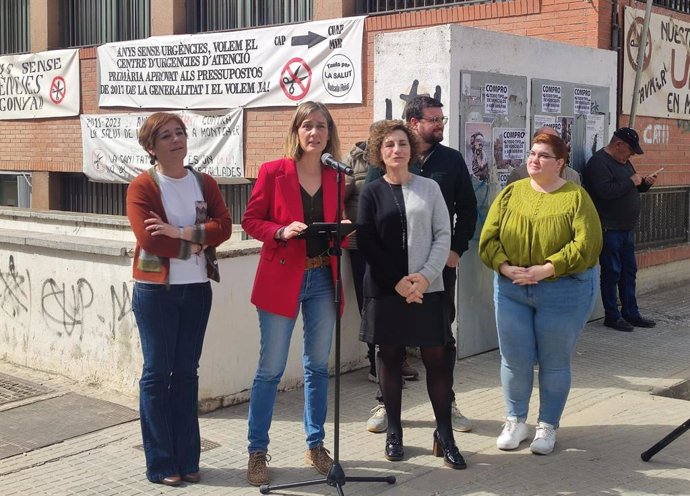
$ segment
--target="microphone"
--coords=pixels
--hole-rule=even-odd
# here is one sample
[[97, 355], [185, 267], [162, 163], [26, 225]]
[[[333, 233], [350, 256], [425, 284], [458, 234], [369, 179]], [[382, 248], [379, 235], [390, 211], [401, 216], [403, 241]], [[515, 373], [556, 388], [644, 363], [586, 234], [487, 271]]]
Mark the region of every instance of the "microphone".
[[354, 172], [352, 168], [334, 159], [334, 157], [329, 153], [324, 153], [321, 157], [321, 163], [333, 169], [337, 172], [340, 172], [344, 174], [349, 176], [353, 176]]

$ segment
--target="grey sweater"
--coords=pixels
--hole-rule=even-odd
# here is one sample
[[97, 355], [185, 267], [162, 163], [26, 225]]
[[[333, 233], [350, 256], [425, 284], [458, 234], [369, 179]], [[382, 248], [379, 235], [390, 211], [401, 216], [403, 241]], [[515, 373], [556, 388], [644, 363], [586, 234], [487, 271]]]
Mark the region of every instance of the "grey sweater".
[[[440, 276], [446, 264], [450, 249], [450, 222], [446, 205], [438, 184], [433, 180], [419, 176], [413, 176], [405, 186], [390, 185], [382, 178], [364, 186], [360, 198], [358, 220], [359, 247], [370, 266], [371, 284], [368, 296], [394, 292], [394, 287], [401, 278], [411, 273], [419, 272], [430, 282], [427, 292], [443, 291], [443, 282]], [[400, 196], [400, 189], [403, 202], [396, 201]], [[407, 239], [403, 248], [402, 239]]]

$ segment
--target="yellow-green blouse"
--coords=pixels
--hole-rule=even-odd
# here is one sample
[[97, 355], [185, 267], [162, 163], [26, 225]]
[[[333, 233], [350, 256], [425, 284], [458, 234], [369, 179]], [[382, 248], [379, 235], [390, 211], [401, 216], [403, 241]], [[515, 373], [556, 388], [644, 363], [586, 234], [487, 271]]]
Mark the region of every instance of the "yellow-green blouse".
[[549, 280], [583, 271], [594, 266], [597, 262], [602, 246], [602, 230], [598, 214], [590, 197], [583, 188], [568, 181], [560, 188], [550, 193], [535, 192], [527, 178], [508, 185], [492, 203], [482, 230], [479, 243], [479, 253], [483, 262], [495, 272], [504, 261], [516, 266], [526, 267], [543, 264], [548, 261], [553, 264], [556, 273]]

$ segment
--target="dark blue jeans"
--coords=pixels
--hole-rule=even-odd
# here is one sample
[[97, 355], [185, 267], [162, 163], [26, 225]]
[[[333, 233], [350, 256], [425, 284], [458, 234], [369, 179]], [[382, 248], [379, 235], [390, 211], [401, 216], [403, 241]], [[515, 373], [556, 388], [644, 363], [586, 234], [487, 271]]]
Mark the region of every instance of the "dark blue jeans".
[[[634, 238], [633, 231], [621, 230], [603, 230], [603, 246], [599, 260], [601, 268], [600, 288], [602, 300], [605, 311], [606, 320], [616, 320], [622, 317], [626, 319], [636, 319], [640, 316], [636, 298], [636, 278], [637, 266], [634, 251]], [[617, 303], [619, 297], [622, 306], [620, 312]]]
[[199, 471], [200, 447], [200, 437], [197, 411], [198, 397], [198, 376], [197, 372], [212, 301], [212, 293], [210, 283], [172, 285], [150, 284], [136, 282], [134, 287], [133, 300], [133, 309], [140, 335], [144, 363], [140, 386], [140, 417], [148, 480], [155, 482], [175, 474], [184, 475]]

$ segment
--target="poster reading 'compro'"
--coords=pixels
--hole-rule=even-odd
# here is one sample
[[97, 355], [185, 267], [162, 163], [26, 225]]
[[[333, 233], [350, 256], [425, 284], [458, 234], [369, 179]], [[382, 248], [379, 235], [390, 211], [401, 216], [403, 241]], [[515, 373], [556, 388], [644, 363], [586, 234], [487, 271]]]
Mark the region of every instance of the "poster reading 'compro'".
[[79, 58], [77, 49], [69, 49], [0, 57], [0, 119], [26, 119], [60, 117], [78, 115], [80, 106]]
[[166, 36], [102, 45], [98, 49], [99, 103], [101, 107], [169, 108], [208, 109], [244, 107], [291, 106], [307, 100], [316, 100], [329, 104], [362, 103], [362, 44], [364, 17], [352, 17], [267, 28], [208, 34]]

